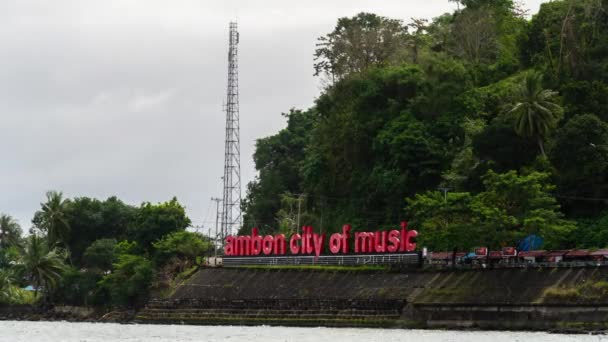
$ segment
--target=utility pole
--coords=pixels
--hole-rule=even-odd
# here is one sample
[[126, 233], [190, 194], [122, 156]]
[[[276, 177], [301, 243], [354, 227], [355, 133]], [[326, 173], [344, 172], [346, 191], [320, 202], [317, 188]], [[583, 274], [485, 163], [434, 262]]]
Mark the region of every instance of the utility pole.
[[[211, 241], [214, 248], [214, 252], [216, 250], [215, 245], [215, 243], [212, 237], [211, 232], [211, 227], [208, 227], [208, 235], [207, 235], [208, 237]], [[208, 255], [210, 256], [210, 254], [208, 251]]]
[[196, 233], [200, 233], [200, 231], [202, 228], [204, 233], [204, 224], [199, 226], [198, 225], [194, 225], [189, 227], [190, 228], [196, 229], [195, 230]]
[[443, 187], [439, 187], [438, 190], [443, 191], [444, 195], [444, 203], [447, 203], [447, 192], [451, 190], [451, 188]]
[[223, 245], [224, 238], [222, 233], [221, 240], [222, 242], [218, 245], [218, 227], [220, 215], [220, 204], [222, 201], [222, 199], [212, 197], [211, 200], [216, 202], [216, 213], [215, 230], [214, 247], [215, 252], [215, 256], [217, 256], [218, 247]]
[[297, 223], [297, 227], [296, 231], [299, 235], [300, 231], [300, 222], [301, 210], [301, 206], [302, 200], [305, 195], [303, 194], [299, 194], [298, 197], [298, 206]]

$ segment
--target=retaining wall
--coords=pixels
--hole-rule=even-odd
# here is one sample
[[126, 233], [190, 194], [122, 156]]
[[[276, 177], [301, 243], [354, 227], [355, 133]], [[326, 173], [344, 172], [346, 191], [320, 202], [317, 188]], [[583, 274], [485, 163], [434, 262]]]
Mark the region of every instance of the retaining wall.
[[[507, 269], [454, 271], [408, 271], [396, 272], [374, 271], [329, 272], [316, 270], [205, 269], [198, 272], [186, 283], [178, 288], [173, 296], [167, 300], [150, 302], [137, 316], [138, 321], [155, 323], [232, 324], [266, 324], [299, 325], [468, 328], [476, 327], [490, 329], [603, 329], [608, 321], [608, 286], [608, 268]], [[559, 289], [552, 292], [546, 289]]]

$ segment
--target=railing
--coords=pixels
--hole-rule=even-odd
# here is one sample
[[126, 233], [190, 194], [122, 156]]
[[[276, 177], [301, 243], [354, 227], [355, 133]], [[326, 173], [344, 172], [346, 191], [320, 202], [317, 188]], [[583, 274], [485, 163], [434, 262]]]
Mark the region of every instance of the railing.
[[[355, 255], [322, 255], [318, 257], [314, 256], [259, 256], [237, 257], [223, 257], [223, 265], [227, 267], [255, 265], [272, 266], [289, 265], [293, 266], [304, 265], [349, 266], [378, 265], [401, 265], [408, 266], [423, 265], [419, 253], [403, 253], [401, 254], [377, 254]], [[540, 262], [522, 261], [515, 258], [506, 258], [499, 260], [478, 259], [466, 261], [458, 258], [455, 265], [452, 265], [452, 260], [433, 260], [425, 259], [423, 263], [427, 267], [443, 269], [447, 268], [470, 269], [509, 268], [567, 268], [600, 267], [608, 266], [608, 261], [579, 260], [571, 261], [550, 262], [544, 261]]]
[[406, 253], [402, 254], [380, 254], [358, 255], [322, 255], [318, 257], [314, 256], [275, 256], [253, 257], [223, 257], [223, 266], [260, 265], [265, 265], [269, 266], [276, 265], [329, 265], [338, 266], [343, 265], [347, 266], [368, 265], [390, 265], [394, 264], [417, 265], [420, 261], [418, 253]]
[[459, 262], [458, 260], [454, 266], [451, 261], [443, 261], [434, 260], [433, 263], [425, 265], [432, 268], [447, 269], [453, 268], [460, 269], [467, 269], [510, 268], [579, 268], [602, 267], [608, 266], [608, 262], [604, 261], [571, 261], [549, 262], [531, 262], [527, 261], [523, 262], [517, 261], [501, 262], [491, 262], [489, 263], [477, 261], [471, 263]]

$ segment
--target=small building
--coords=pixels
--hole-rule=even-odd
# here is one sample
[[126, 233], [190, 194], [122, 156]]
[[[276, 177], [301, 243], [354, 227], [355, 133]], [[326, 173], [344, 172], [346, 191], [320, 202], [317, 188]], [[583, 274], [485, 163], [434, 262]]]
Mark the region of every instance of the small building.
[[497, 261], [501, 260], [503, 256], [501, 251], [490, 251], [488, 255], [488, 257], [490, 260]]
[[546, 253], [545, 258], [547, 262], [555, 263], [559, 263], [563, 261], [564, 260], [564, 256], [570, 251], [568, 250], [558, 250], [554, 251], [550, 251]]
[[590, 256], [593, 261], [603, 263], [608, 261], [608, 249], [600, 249], [590, 253]]
[[510, 258], [516, 257], [518, 252], [516, 248], [514, 247], [504, 247], [501, 252], [503, 257]]
[[485, 257], [488, 255], [488, 248], [486, 247], [479, 247], [474, 249], [474, 253], [476, 257], [476, 258]]
[[[430, 258], [431, 264], [451, 264], [453, 259], [454, 253], [452, 252], [431, 252], [433, 253], [428, 253], [430, 254]], [[456, 263], [460, 263], [467, 254], [468, 253], [462, 252], [457, 252], [455, 257], [456, 261]]]
[[518, 257], [522, 262], [533, 263], [541, 262], [545, 260], [545, 256], [547, 252], [548, 251], [542, 250], [537, 250], [533, 251], [520, 251], [518, 255]]
[[581, 262], [592, 261], [591, 253], [589, 250], [581, 249], [576, 249], [570, 251], [564, 255], [564, 261]]

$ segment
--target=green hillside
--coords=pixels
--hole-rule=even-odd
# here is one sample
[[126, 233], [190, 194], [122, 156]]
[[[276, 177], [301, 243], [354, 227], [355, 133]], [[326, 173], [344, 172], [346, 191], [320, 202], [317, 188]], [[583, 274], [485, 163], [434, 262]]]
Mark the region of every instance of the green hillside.
[[244, 233], [257, 226], [262, 233], [281, 231], [288, 234], [296, 230], [297, 221], [324, 231], [337, 231], [346, 222], [361, 230], [380, 229], [408, 219], [421, 234], [420, 242], [433, 249], [469, 248], [480, 244], [495, 247], [515, 244], [519, 239], [533, 233], [544, 237], [546, 248], [601, 247], [608, 245], [608, 74], [608, 0], [566, 0], [544, 3], [538, 13], [531, 16], [512, 1], [460, 0], [460, 10], [431, 19], [387, 18], [368, 13], [339, 19], [334, 31], [318, 39], [314, 69], [324, 87], [311, 109], [293, 109], [284, 114], [288, 125], [277, 134], [257, 140], [254, 158], [258, 176], [248, 187], [244, 207]]

